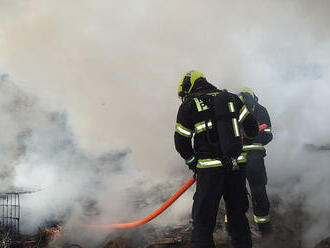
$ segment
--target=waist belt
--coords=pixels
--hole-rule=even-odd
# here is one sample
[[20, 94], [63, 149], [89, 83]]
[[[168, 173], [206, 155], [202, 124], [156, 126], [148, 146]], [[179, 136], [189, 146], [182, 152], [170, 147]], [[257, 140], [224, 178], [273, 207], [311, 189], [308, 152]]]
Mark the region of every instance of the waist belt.
[[250, 145], [243, 145], [243, 151], [258, 150], [265, 150], [264, 146], [260, 143], [254, 143]]
[[[223, 164], [220, 160], [216, 159], [199, 159], [198, 161], [197, 168], [206, 168], [219, 167], [223, 166]], [[241, 154], [237, 159], [237, 164], [246, 163], [247, 159], [246, 158], [246, 153], [241, 153]]]

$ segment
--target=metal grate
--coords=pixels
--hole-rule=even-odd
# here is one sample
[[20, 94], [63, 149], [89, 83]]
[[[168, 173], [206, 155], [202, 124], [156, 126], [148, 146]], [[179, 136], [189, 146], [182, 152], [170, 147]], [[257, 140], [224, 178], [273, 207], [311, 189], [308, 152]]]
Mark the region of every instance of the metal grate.
[[[8, 234], [12, 236], [18, 235], [20, 231], [20, 195], [33, 193], [41, 190], [42, 189], [32, 188], [15, 187], [11, 187], [5, 191], [0, 191], [0, 231]], [[1, 243], [0, 246], [1, 248]]]
[[15, 233], [18, 234], [19, 232], [20, 210], [20, 197], [19, 193], [4, 193], [0, 194], [0, 225], [2, 229], [4, 229], [13, 234]]

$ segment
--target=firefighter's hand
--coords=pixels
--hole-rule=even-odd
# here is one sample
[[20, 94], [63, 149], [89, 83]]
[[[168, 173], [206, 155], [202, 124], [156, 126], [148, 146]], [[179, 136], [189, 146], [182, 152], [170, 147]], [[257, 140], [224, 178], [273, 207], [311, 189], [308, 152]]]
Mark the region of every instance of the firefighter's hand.
[[197, 166], [196, 168], [197, 164], [198, 163], [194, 163], [196, 164], [188, 165], [189, 169], [193, 171], [195, 174], [197, 171]]
[[189, 168], [191, 170], [195, 173], [197, 172], [197, 168], [198, 158], [197, 160], [196, 156], [193, 155], [191, 158], [186, 160], [185, 162], [186, 164]]

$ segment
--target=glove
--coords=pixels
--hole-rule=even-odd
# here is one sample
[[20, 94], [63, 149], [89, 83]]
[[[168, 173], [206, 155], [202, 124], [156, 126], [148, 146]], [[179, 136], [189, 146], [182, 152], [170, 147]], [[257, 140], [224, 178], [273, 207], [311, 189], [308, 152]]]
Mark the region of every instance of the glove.
[[186, 165], [188, 166], [190, 170], [192, 170], [195, 174], [197, 171], [197, 166], [196, 168], [198, 161], [198, 160], [194, 155], [189, 159], [185, 160]]

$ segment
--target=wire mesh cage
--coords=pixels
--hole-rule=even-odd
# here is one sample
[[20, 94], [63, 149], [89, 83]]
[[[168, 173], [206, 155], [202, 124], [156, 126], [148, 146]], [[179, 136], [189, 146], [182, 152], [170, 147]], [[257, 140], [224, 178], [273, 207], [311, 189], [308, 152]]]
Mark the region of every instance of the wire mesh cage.
[[40, 189], [15, 187], [16, 188], [10, 188], [9, 190], [0, 192], [0, 233], [6, 233], [12, 236], [18, 235], [20, 231], [20, 213], [21, 209], [20, 202], [20, 196], [23, 194], [28, 194], [40, 191]]
[[19, 233], [20, 210], [20, 194], [15, 192], [7, 192], [9, 193], [4, 193], [0, 194], [0, 225], [1, 229], [5, 230], [13, 234]]

